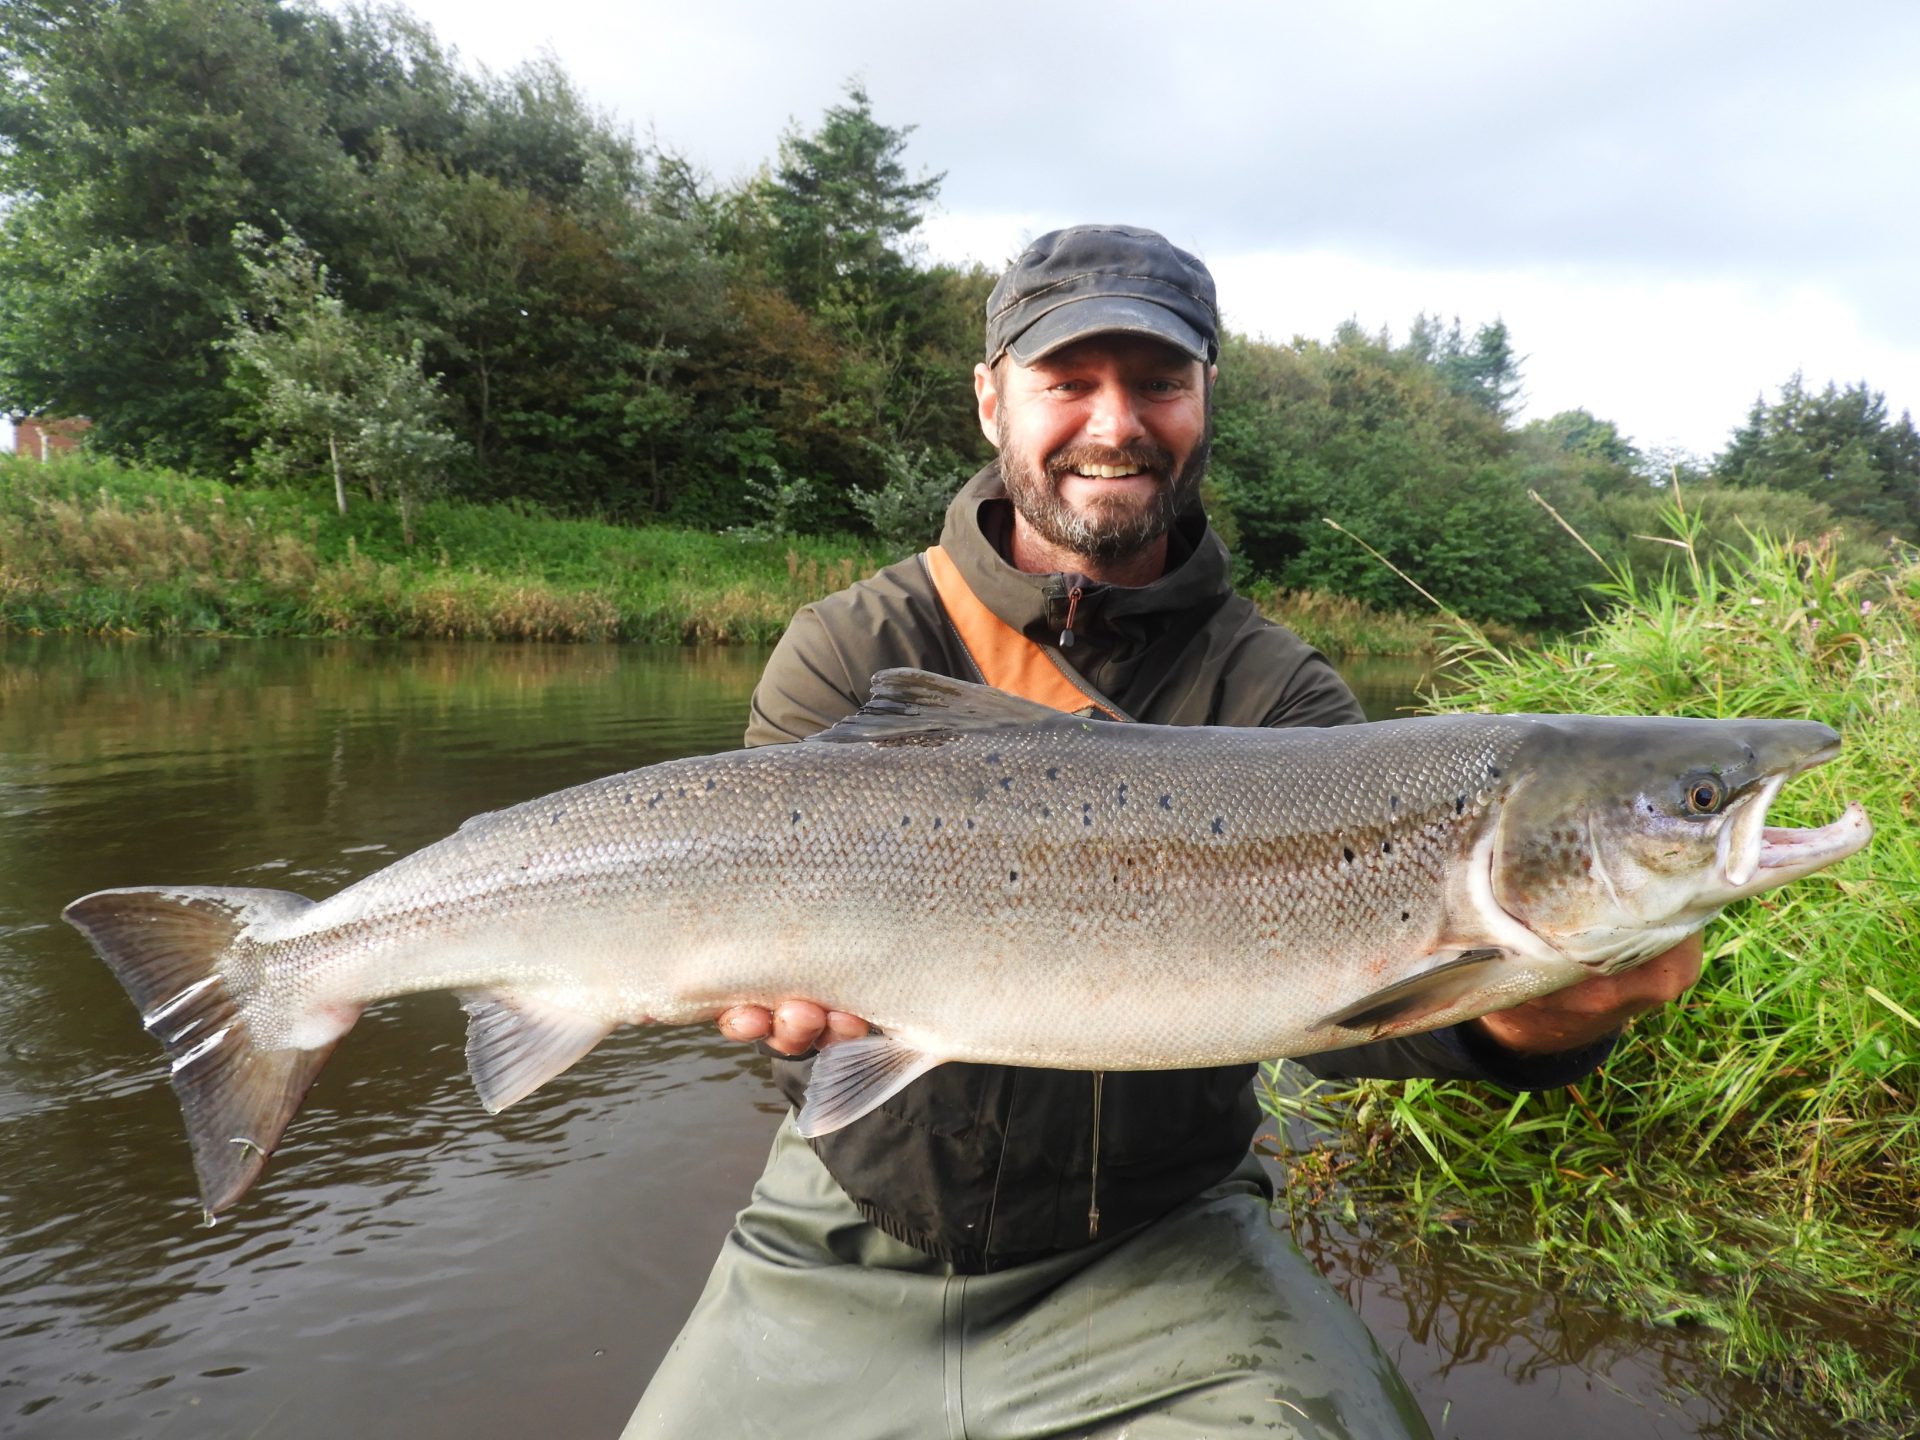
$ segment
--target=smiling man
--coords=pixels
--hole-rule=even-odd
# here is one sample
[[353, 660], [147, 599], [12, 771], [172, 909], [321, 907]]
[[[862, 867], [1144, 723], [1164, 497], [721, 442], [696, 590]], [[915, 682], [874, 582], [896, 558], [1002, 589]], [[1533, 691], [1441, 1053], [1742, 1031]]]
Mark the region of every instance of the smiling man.
[[[738, 1218], [703, 1296], [630, 1422], [629, 1437], [774, 1437], [822, 1429], [840, 1437], [1199, 1437], [1253, 1432], [1320, 1437], [1426, 1436], [1426, 1424], [1389, 1361], [1269, 1218], [1270, 1182], [1248, 1148], [1260, 1120], [1248, 1067], [1103, 1075], [949, 1063], [846, 1128], [807, 1143], [784, 1123], [750, 1205]], [[858, 709], [875, 670], [904, 665], [995, 684], [1059, 708], [1157, 723], [1327, 726], [1364, 718], [1328, 662], [1231, 590], [1227, 552], [1200, 512], [1219, 331], [1213, 281], [1202, 263], [1149, 230], [1089, 225], [1042, 236], [1003, 275], [988, 304], [985, 359], [975, 370], [979, 422], [999, 456], [955, 497], [939, 545], [800, 612], [769, 662], [753, 701], [748, 744], [797, 741]], [[1513, 1089], [1560, 1086], [1591, 1071], [1629, 1017], [1676, 997], [1699, 974], [1698, 940], [1638, 969], [1449, 1029], [1309, 1058], [1318, 1075], [1476, 1079]], [[865, 1032], [865, 1022], [798, 997], [771, 1011], [742, 1006], [720, 1018], [724, 1034], [766, 1042], [784, 1095], [800, 1104], [814, 1047]]]

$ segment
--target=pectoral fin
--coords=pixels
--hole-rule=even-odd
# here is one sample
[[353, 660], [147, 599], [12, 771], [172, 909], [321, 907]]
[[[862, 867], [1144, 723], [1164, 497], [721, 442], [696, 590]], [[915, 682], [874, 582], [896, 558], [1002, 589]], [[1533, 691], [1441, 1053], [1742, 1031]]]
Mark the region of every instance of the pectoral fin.
[[886, 1036], [876, 1035], [840, 1041], [822, 1050], [813, 1063], [804, 1104], [795, 1124], [802, 1137], [812, 1138], [838, 1130], [878, 1107], [921, 1075], [945, 1062], [944, 1058], [919, 1051]]
[[578, 1061], [614, 1028], [613, 1023], [533, 994], [468, 990], [459, 996], [470, 1017], [466, 1050], [471, 1076], [482, 1103], [490, 1113], [499, 1113]]
[[1371, 993], [1352, 1004], [1313, 1022], [1308, 1028], [1310, 1032], [1332, 1027], [1377, 1033], [1390, 1028], [1407, 1028], [1418, 1019], [1447, 1009], [1489, 983], [1501, 965], [1507, 962], [1506, 952], [1496, 949], [1478, 949], [1466, 951], [1432, 968]]

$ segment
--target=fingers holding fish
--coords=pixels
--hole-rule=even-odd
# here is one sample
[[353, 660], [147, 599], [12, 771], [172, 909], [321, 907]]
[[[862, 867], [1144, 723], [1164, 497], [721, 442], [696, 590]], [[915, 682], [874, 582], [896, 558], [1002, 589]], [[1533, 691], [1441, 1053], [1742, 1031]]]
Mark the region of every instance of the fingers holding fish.
[[717, 1022], [722, 1034], [731, 1039], [750, 1042], [764, 1040], [770, 1048], [784, 1055], [797, 1055], [844, 1040], [860, 1038], [870, 1031], [865, 1019], [837, 1010], [828, 1010], [809, 1000], [789, 999], [771, 1010], [757, 1005], [737, 1005], [721, 1013]]
[[1700, 977], [1703, 961], [1702, 937], [1695, 933], [1664, 953], [1619, 974], [1597, 976], [1570, 987], [1479, 1018], [1485, 1032], [1507, 1049], [1526, 1054], [1548, 1054], [1576, 1049], [1618, 1031], [1631, 1020], [1679, 999]]

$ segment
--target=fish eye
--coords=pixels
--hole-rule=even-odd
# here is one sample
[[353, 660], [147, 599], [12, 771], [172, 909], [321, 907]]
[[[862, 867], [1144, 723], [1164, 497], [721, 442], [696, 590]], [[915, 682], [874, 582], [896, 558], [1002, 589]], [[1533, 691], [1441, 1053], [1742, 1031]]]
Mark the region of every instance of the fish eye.
[[1724, 802], [1727, 794], [1725, 786], [1715, 778], [1703, 776], [1690, 779], [1685, 786], [1684, 799], [1687, 811], [1695, 815], [1708, 815], [1716, 813]]

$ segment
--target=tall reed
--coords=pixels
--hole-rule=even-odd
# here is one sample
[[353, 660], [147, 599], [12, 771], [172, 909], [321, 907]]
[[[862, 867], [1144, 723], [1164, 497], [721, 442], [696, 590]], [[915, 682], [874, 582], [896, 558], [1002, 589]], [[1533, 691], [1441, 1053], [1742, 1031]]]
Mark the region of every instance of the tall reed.
[[1752, 538], [1744, 553], [1703, 554], [1685, 510], [1669, 515], [1692, 594], [1615, 575], [1606, 614], [1580, 634], [1524, 652], [1464, 636], [1429, 709], [1815, 718], [1844, 732], [1843, 756], [1787, 788], [1775, 807], [1781, 824], [1822, 824], [1859, 799], [1878, 828], [1870, 850], [1827, 872], [1731, 909], [1706, 931], [1707, 974], [1683, 1001], [1634, 1025], [1598, 1076], [1561, 1092], [1516, 1097], [1466, 1085], [1423, 1083], [1270, 1089], [1274, 1114], [1318, 1123], [1300, 1179], [1395, 1215], [1415, 1233], [1452, 1234], [1463, 1215], [1480, 1223], [1466, 1242], [1490, 1261], [1608, 1300], [1649, 1320], [1706, 1325], [1726, 1366], [1790, 1387], [1860, 1434], [1912, 1436], [1920, 1424], [1920, 872], [1920, 565], [1841, 575], [1831, 548]]

